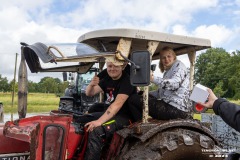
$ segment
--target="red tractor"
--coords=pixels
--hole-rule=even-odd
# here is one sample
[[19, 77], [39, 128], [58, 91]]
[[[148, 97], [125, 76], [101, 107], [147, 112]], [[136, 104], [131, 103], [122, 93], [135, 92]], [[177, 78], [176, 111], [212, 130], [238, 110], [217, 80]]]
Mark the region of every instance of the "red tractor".
[[[75, 118], [82, 116], [87, 109], [83, 102], [88, 104], [80, 86], [83, 84], [80, 77], [93, 69], [95, 63], [99, 64], [99, 70], [103, 69], [105, 62], [114, 62], [123, 63], [122, 60], [127, 60], [131, 65], [130, 71], [131, 83], [135, 86], [142, 86], [144, 91], [143, 95], [144, 97], [143, 118], [141, 122], [136, 122], [125, 128], [116, 132], [110, 141], [106, 141], [106, 145], [103, 149], [101, 159], [129, 159], [133, 160], [144, 159], [179, 160], [188, 160], [192, 159], [196, 160], [221, 159], [224, 155], [221, 151], [218, 141], [207, 127], [198, 121], [193, 119], [185, 120], [178, 119], [165, 121], [152, 119], [148, 115], [148, 93], [150, 81], [149, 74], [150, 76], [151, 61], [159, 58], [159, 50], [165, 46], [171, 46], [178, 55], [188, 54], [190, 61], [190, 80], [193, 82], [193, 76], [195, 56], [197, 51], [211, 47], [210, 41], [205, 39], [196, 38], [141, 30], [125, 29], [110, 29], [108, 30], [100, 30], [87, 33], [78, 38], [78, 43], [74, 44], [75, 49], [68, 56], [66, 50], [62, 50], [55, 46], [36, 43], [32, 45], [22, 44], [22, 59], [19, 70], [19, 96], [18, 105], [19, 119], [14, 121], [10, 121], [0, 125], [0, 160], [13, 160], [17, 159], [46, 160], [83, 159], [86, 147], [88, 135], [82, 123], [75, 122]], [[43, 72], [68, 72], [75, 73], [80, 78], [76, 78], [75, 91], [71, 97], [69, 94], [61, 98], [58, 111], [51, 111], [49, 115], [43, 115], [26, 118], [27, 90], [27, 71], [25, 61], [32, 73]], [[42, 68], [40, 62], [49, 63], [56, 63], [57, 67]], [[57, 66], [63, 62], [68, 62], [67, 65]], [[192, 82], [190, 87], [192, 90], [193, 84]], [[87, 97], [91, 100], [97, 100]]]

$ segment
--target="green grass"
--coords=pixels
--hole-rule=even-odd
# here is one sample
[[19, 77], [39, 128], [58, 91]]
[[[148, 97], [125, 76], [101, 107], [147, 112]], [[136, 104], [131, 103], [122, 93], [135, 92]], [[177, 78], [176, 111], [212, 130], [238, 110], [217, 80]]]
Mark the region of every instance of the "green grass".
[[[27, 110], [28, 113], [39, 112], [49, 112], [50, 110], [54, 110], [58, 109], [59, 101], [59, 96], [58, 98], [55, 94], [39, 93], [29, 93], [27, 103], [28, 103]], [[4, 93], [0, 92], [0, 102], [2, 102], [4, 107], [4, 112], [7, 113], [11, 112], [12, 110], [15, 114], [17, 111], [18, 103], [18, 97], [15, 93], [13, 107], [12, 104], [12, 94], [10, 93]]]
[[[28, 113], [39, 112], [49, 112], [49, 111], [58, 109], [59, 101], [59, 96], [58, 98], [55, 94], [39, 93], [29, 93], [28, 96], [28, 106], [27, 111]], [[15, 94], [13, 108], [12, 105], [12, 94], [10, 93], [4, 93], [0, 92], [0, 102], [2, 102], [4, 106], [4, 112], [7, 113], [11, 112], [12, 110], [15, 114], [17, 111], [17, 102], [18, 100], [17, 93]], [[198, 119], [201, 120], [201, 115], [199, 114], [194, 114], [194, 119]], [[229, 100], [233, 103], [240, 105], [240, 100]], [[207, 112], [208, 113], [214, 113], [212, 109], [208, 109]]]
[[201, 114], [194, 114], [193, 117], [193, 119], [196, 119], [201, 121]]
[[240, 105], [240, 100], [231, 100], [229, 101], [238, 105]]

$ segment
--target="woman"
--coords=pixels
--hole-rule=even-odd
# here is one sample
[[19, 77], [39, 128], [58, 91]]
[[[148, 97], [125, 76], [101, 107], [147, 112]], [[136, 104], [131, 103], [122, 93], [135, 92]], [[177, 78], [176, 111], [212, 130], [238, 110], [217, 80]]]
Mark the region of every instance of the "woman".
[[[191, 109], [189, 101], [189, 73], [186, 67], [181, 61], [177, 60], [176, 55], [172, 48], [168, 47], [164, 47], [160, 52], [160, 57], [159, 66], [160, 70], [164, 73], [162, 78], [151, 75], [151, 82], [152, 82], [159, 86], [157, 91], [153, 93], [150, 93], [149, 100], [148, 105], [149, 103], [149, 114], [152, 118], [164, 120], [174, 119], [181, 118], [185, 119], [191, 117], [190, 112]], [[134, 120], [141, 120], [142, 116], [142, 103], [136, 95], [129, 98], [129, 102], [130, 110], [134, 116]], [[137, 109], [140, 112], [136, 113]], [[136, 110], [136, 105], [138, 107]]]

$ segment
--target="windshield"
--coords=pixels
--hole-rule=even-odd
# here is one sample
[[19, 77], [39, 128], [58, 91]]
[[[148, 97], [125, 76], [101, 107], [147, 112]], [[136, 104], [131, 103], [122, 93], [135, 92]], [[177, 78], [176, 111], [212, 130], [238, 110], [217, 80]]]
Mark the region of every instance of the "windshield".
[[84, 74], [78, 74], [78, 78], [76, 79], [78, 79], [77, 83], [78, 93], [81, 93], [81, 90], [86, 90], [86, 88], [91, 81], [91, 80], [95, 75], [96, 72], [95, 72], [89, 71], [91, 72], [88, 72]]
[[[97, 50], [90, 46], [86, 44], [82, 43], [51, 43], [53, 44], [49, 43], [51, 44], [46, 44], [47, 47], [50, 47], [52, 46], [58, 49], [65, 57], [74, 56], [86, 56], [100, 53]], [[58, 51], [56, 49], [52, 48], [51, 49], [51, 50], [56, 56], [60, 56]]]
[[[23, 52], [27, 63], [32, 73], [43, 72], [64, 72], [68, 71], [70, 72], [74, 72], [78, 71], [82, 73], [89, 69], [85, 67], [85, 66], [90, 63], [95, 62], [104, 62], [105, 60], [105, 56], [108, 56], [114, 59], [115, 52], [99, 52], [95, 49], [86, 44], [82, 43], [64, 43], [46, 44], [39, 42], [38, 42], [31, 45], [26, 45], [24, 48]], [[84, 62], [84, 63], [81, 68], [76, 68], [79, 66], [79, 62]], [[69, 62], [71, 62], [70, 66]], [[90, 67], [92, 66], [87, 66]]]

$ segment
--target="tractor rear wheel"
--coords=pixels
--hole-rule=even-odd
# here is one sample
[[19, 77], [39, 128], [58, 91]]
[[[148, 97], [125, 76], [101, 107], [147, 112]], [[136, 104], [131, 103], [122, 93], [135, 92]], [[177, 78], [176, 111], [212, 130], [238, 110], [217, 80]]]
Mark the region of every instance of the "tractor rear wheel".
[[126, 144], [122, 150], [122, 152], [120, 155], [120, 159], [135, 160], [141, 160], [139, 159], [148, 160], [215, 160], [219, 160], [224, 158], [217, 158], [223, 156], [216, 152], [220, 149], [210, 137], [200, 133], [191, 130], [179, 128], [174, 129], [170, 129], [159, 133], [150, 138], [146, 142], [137, 141]]

